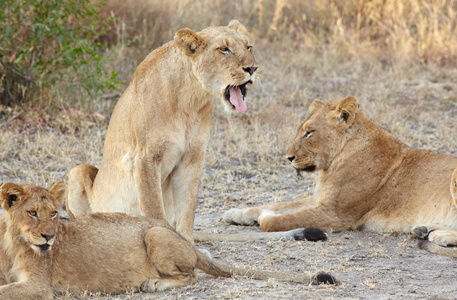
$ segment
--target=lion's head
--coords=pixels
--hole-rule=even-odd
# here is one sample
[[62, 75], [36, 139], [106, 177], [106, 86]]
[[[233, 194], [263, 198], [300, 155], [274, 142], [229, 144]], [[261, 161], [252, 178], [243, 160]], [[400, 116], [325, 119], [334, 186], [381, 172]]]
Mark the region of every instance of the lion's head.
[[312, 172], [316, 170], [326, 170], [332, 162], [335, 155], [341, 148], [344, 144], [347, 137], [345, 133], [354, 121], [358, 110], [358, 102], [356, 98], [352, 97], [348, 97], [341, 100], [337, 99], [325, 103], [315, 100], [310, 107], [310, 114], [299, 126], [297, 134], [292, 145], [287, 152], [286, 156], [293, 165], [295, 169], [299, 171]]
[[51, 249], [55, 239], [59, 217], [58, 210], [61, 206], [65, 192], [65, 183], [62, 181], [56, 183], [48, 189], [45, 189], [35, 185], [29, 185], [23, 186], [13, 183], [6, 183], [2, 185], [0, 192], [0, 198], [2, 207], [6, 212], [9, 218], [8, 223], [10, 227], [14, 227], [19, 238], [26, 243], [37, 253], [45, 253]]
[[226, 110], [230, 110], [245, 111], [247, 107], [244, 101], [246, 94], [246, 86], [253, 83], [257, 78], [257, 63], [254, 57], [252, 44], [250, 42], [245, 27], [236, 20], [232, 20], [227, 27], [210, 27], [198, 33], [187, 28], [179, 30], [176, 34], [174, 39], [176, 44], [187, 56], [191, 58], [193, 65], [193, 70], [206, 90], [219, 97], [223, 100]]

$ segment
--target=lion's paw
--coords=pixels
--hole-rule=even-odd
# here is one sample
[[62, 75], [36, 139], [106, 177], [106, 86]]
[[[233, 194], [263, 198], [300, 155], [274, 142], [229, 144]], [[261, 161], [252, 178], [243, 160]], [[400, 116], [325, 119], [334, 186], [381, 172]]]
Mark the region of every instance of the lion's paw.
[[150, 293], [155, 292], [158, 290], [158, 286], [157, 286], [159, 279], [155, 278], [151, 278], [146, 281], [141, 285], [140, 290], [143, 292]]
[[453, 231], [445, 230], [436, 230], [429, 233], [428, 240], [440, 246], [446, 247], [449, 246], [453, 246], [457, 245], [457, 232]]
[[429, 231], [426, 226], [421, 226], [419, 227], [413, 228], [412, 233], [417, 237], [421, 239], [425, 239], [429, 233]]
[[255, 216], [251, 216], [247, 213], [249, 209], [244, 209], [232, 208], [225, 212], [222, 217], [224, 221], [231, 224], [238, 225], [252, 226], [257, 224], [257, 217]]

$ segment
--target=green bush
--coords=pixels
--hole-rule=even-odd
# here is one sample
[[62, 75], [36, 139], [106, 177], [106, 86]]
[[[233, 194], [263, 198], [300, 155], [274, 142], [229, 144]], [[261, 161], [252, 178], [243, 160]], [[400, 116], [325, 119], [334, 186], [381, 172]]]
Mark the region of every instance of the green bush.
[[102, 46], [95, 39], [107, 25], [99, 19], [98, 8], [101, 4], [90, 0], [0, 0], [0, 76], [2, 84], [0, 91], [0, 104], [11, 106], [46, 98], [51, 88], [58, 84], [65, 87], [64, 93], [77, 93], [86, 92], [91, 93], [115, 87], [116, 83], [115, 79], [117, 74], [113, 72], [109, 73], [105, 71], [100, 53]]

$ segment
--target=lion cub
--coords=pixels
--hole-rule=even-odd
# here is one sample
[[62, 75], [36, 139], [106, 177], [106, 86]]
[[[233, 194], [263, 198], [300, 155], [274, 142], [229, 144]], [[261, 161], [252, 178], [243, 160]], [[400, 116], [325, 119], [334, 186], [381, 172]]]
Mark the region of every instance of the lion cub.
[[74, 294], [84, 291], [110, 293], [122, 293], [130, 290], [148, 292], [159, 291], [188, 285], [197, 282], [196, 268], [214, 276], [229, 277], [233, 275], [249, 276], [255, 279], [275, 278], [279, 280], [306, 283], [334, 282], [334, 278], [325, 273], [311, 274], [296, 274], [247, 270], [220, 265], [203, 254], [168, 225], [167, 221], [119, 213], [98, 213], [70, 221], [59, 220], [58, 209], [61, 205], [65, 192], [65, 183], [61, 181], [46, 189], [33, 185], [22, 186], [12, 183], [3, 184], [0, 191], [1, 206], [6, 212], [0, 215], [0, 299], [52, 299], [53, 295], [67, 290]]

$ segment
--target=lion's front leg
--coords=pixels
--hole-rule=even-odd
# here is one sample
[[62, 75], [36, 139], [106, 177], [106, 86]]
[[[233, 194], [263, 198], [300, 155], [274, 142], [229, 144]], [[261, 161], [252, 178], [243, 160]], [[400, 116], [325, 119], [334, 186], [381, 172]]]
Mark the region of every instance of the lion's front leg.
[[147, 153], [136, 156], [135, 164], [134, 179], [138, 194], [139, 205], [143, 215], [154, 218], [166, 220], [162, 196], [161, 179], [160, 173], [156, 159], [153, 157], [148, 157]]
[[302, 228], [313, 227], [318, 228], [324, 231], [338, 231], [349, 230], [354, 226], [355, 221], [351, 219], [340, 219], [332, 206], [321, 206], [323, 205], [301, 210], [288, 214], [280, 215], [270, 210], [263, 210], [261, 215], [259, 217], [259, 223], [262, 230], [267, 232], [278, 231], [286, 231], [298, 228]]
[[193, 242], [193, 230], [195, 213], [197, 197], [204, 160], [204, 152], [186, 155], [178, 166], [172, 173], [172, 183], [174, 207], [175, 211], [176, 229], [182, 235], [189, 241]]
[[50, 286], [46, 286], [34, 284], [26, 281], [27, 282], [17, 282], [6, 285], [0, 286], [0, 299], [19, 300], [32, 300], [53, 299], [53, 295], [52, 290]]
[[240, 209], [236, 208], [231, 209], [224, 213], [223, 218], [226, 222], [237, 225], [241, 225], [250, 226], [258, 224], [259, 218], [264, 212], [268, 214], [279, 215], [289, 214], [313, 206], [314, 202], [313, 198], [306, 198], [300, 200], [287, 202], [275, 203], [267, 205], [257, 207]]

